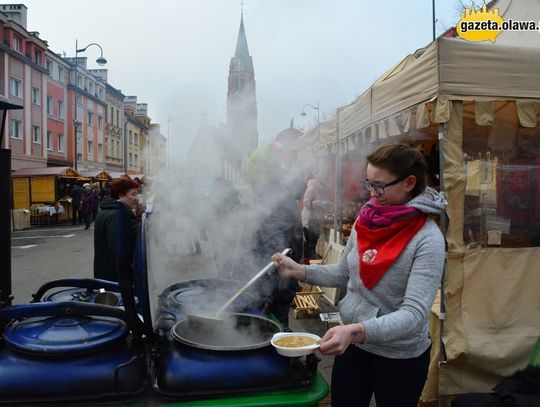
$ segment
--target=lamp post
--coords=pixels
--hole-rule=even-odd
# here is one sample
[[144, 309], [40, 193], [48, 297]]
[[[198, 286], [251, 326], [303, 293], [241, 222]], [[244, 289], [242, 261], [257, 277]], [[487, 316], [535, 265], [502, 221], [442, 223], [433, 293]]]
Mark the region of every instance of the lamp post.
[[317, 111], [317, 144], [321, 143], [320, 142], [320, 111], [319, 102], [317, 102], [317, 105], [307, 104], [304, 105], [302, 111], [301, 116], [305, 117], [307, 114], [305, 111], [306, 107], [310, 107], [315, 110]]
[[89, 47], [94, 45], [100, 48], [100, 57], [96, 58], [96, 63], [101, 66], [105, 65], [107, 61], [103, 56], [103, 49], [99, 44], [95, 43], [91, 43], [82, 48], [79, 48], [77, 39], [76, 38], [75, 57], [75, 63], [74, 92], [74, 120], [73, 124], [74, 128], [74, 169], [77, 170], [78, 168], [78, 130], [82, 123], [77, 120], [77, 68], [78, 64], [77, 62], [78, 54], [86, 51]]
[[320, 140], [320, 106], [318, 101], [316, 105], [309, 104], [309, 103], [304, 105], [302, 111], [301, 116], [305, 117], [307, 114], [305, 111], [306, 107], [310, 107], [315, 110], [317, 111], [317, 169], [320, 170], [320, 166], [321, 158], [319, 150]]

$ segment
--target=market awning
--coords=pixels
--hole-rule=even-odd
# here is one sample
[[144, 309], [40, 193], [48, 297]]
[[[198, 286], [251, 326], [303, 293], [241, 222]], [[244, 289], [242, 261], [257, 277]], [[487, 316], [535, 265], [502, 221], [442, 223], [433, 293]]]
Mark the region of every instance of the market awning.
[[77, 178], [82, 177], [80, 173], [74, 169], [70, 167], [43, 167], [41, 168], [23, 168], [12, 172], [11, 176], [14, 177], [42, 176], [57, 176], [65, 178]]
[[131, 179], [131, 176], [126, 173], [122, 172], [119, 172], [111, 171], [107, 173], [113, 178], [111, 179], [120, 179], [124, 178]]
[[92, 171], [81, 171], [81, 176], [86, 177], [92, 178], [100, 180], [108, 180], [112, 178], [111, 174], [105, 171], [99, 170], [94, 170]]

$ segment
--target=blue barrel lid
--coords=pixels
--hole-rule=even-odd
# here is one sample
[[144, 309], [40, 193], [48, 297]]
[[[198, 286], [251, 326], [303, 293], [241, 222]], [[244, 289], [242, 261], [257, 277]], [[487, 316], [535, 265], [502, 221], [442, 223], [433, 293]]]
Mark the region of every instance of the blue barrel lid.
[[60, 316], [62, 317], [31, 318], [11, 323], [6, 329], [4, 336], [5, 342], [9, 347], [26, 352], [48, 354], [67, 354], [85, 352], [100, 349], [122, 340], [128, 335], [128, 329], [126, 323], [119, 319], [107, 317], [71, 316]]

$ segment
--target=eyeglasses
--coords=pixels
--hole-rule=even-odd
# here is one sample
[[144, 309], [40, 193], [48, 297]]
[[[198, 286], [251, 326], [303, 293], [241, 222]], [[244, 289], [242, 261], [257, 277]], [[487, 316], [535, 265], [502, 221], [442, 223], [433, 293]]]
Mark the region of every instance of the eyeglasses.
[[371, 182], [367, 179], [363, 180], [363, 186], [370, 192], [374, 192], [379, 195], [384, 195], [385, 191], [385, 188], [396, 184], [402, 181], [408, 177], [408, 175], [404, 175], [396, 179], [395, 180], [385, 184], [377, 183], [373, 183]]

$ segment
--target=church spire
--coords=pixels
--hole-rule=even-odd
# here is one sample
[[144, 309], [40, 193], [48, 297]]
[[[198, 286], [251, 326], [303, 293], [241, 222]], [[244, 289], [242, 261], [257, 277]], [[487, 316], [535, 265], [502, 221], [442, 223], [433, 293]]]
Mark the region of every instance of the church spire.
[[243, 9], [241, 15], [241, 20], [240, 25], [235, 54], [235, 58], [249, 58], [249, 52], [247, 42], [244, 25], [243, 16]]

